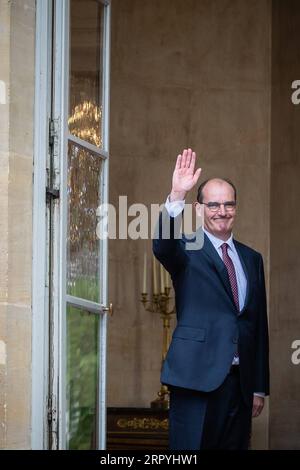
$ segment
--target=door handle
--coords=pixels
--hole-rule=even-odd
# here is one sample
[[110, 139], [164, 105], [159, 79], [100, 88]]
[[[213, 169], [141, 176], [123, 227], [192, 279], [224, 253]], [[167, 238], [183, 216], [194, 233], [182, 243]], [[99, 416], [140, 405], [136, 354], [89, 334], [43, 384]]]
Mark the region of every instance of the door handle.
[[103, 311], [108, 313], [111, 317], [113, 314], [113, 306], [112, 302], [110, 302], [108, 307], [104, 307], [103, 305], [102, 309]]

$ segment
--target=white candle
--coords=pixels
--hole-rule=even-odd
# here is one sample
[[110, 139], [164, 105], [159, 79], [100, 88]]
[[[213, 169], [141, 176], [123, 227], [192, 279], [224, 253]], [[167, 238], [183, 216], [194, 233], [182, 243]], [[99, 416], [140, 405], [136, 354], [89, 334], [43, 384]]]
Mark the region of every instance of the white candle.
[[148, 253], [144, 252], [144, 262], [143, 279], [143, 291], [141, 292], [146, 293], [147, 291], [147, 254]]
[[165, 275], [164, 271], [165, 271], [163, 266], [164, 265], [160, 264], [160, 281], [161, 293], [164, 293], [165, 291], [165, 278], [164, 280]]
[[157, 278], [156, 267], [156, 260], [153, 254], [153, 294], [158, 294]]

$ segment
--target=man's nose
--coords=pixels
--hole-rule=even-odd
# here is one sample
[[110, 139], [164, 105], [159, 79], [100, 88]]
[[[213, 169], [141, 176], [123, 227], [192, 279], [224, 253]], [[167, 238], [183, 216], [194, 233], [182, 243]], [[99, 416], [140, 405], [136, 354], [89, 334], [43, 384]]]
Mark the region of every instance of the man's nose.
[[225, 216], [226, 214], [225, 208], [224, 204], [220, 204], [219, 210], [218, 211], [220, 215]]

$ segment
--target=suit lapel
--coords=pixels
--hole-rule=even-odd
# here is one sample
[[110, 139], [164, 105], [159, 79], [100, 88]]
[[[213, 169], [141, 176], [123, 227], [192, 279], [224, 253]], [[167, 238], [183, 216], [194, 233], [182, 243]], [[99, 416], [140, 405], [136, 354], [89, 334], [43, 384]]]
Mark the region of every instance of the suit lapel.
[[225, 265], [215, 248], [205, 233], [204, 236], [204, 244], [203, 248], [204, 252], [208, 255], [213, 262], [215, 267], [222, 282], [227, 292], [231, 299], [234, 306], [235, 306], [234, 300], [231, 287], [227, 270]]
[[[235, 306], [234, 300], [229, 279], [228, 273], [226, 267], [224, 263], [206, 234], [204, 234], [204, 244], [203, 248], [204, 252], [208, 255], [213, 262], [215, 267], [222, 282], [227, 292], [231, 299], [234, 306]], [[241, 262], [247, 281], [246, 295], [244, 304], [243, 308], [240, 312], [242, 315], [246, 307], [250, 298], [251, 290], [251, 281], [250, 277], [251, 271], [251, 267], [249, 258], [246, 253], [243, 246], [237, 240], [233, 240], [235, 246]]]

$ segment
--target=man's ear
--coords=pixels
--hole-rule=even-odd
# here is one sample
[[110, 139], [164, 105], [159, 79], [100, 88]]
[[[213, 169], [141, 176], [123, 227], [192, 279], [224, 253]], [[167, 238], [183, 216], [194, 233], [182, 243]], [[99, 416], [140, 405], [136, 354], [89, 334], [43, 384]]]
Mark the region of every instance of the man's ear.
[[196, 200], [193, 204], [193, 208], [194, 207], [196, 212], [199, 217], [201, 217], [202, 213], [201, 208], [201, 204], [197, 201]]

